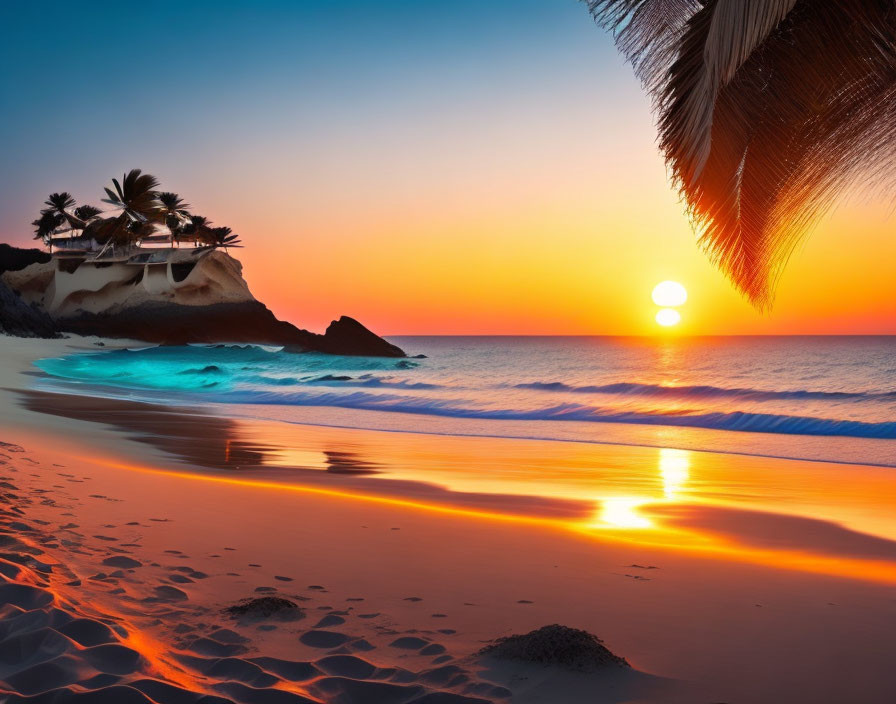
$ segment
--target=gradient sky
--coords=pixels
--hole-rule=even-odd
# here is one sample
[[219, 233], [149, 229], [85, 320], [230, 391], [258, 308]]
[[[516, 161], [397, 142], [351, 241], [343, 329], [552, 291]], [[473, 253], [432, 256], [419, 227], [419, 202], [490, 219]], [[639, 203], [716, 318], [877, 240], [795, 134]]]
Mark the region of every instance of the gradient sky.
[[593, 24], [584, 5], [574, 0], [390, 0], [112, 3], [3, 1], [0, 5], [0, 163], [0, 241], [30, 244], [31, 222], [50, 191], [69, 190], [82, 202], [97, 203], [110, 178], [137, 166], [156, 175], [201, 213], [241, 234], [248, 246], [238, 252], [251, 290], [280, 316], [318, 331], [340, 313], [354, 316], [381, 334], [637, 334], [657, 332], [650, 290], [661, 279], [678, 279], [691, 293], [680, 330], [689, 333], [896, 333], [896, 241], [890, 203], [863, 197], [841, 204], [794, 256], [783, 278], [772, 314], [753, 310], [698, 250], [681, 202], [668, 184], [647, 100], [607, 34]]

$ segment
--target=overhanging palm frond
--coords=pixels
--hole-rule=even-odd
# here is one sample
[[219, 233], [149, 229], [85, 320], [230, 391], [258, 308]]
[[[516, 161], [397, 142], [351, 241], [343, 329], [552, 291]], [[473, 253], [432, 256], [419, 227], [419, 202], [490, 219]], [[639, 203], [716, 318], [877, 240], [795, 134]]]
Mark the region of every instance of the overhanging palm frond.
[[661, 148], [698, 228], [702, 246], [755, 305], [769, 307], [779, 273], [796, 245], [838, 194], [852, 183], [880, 182], [896, 163], [896, 3], [887, 0], [617, 0], [587, 0], [596, 20], [616, 31], [617, 43], [653, 97], [658, 116]]

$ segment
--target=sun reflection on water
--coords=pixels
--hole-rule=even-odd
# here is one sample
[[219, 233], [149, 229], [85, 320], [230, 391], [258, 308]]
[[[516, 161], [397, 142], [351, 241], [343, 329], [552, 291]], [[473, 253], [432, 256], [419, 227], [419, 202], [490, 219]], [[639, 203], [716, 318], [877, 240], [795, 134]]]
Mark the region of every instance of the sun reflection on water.
[[663, 484], [664, 497], [668, 500], [674, 500], [683, 489], [689, 477], [690, 461], [690, 453], [681, 449], [661, 448], [659, 452], [659, 469]]
[[599, 523], [597, 527], [630, 528], [649, 528], [653, 526], [650, 520], [636, 511], [637, 507], [649, 502], [644, 499], [636, 497], [612, 497], [603, 500], [600, 505]]
[[683, 492], [689, 476], [690, 464], [690, 453], [684, 450], [661, 448], [658, 455], [658, 467], [662, 490], [662, 496], [643, 495], [639, 496], [613, 496], [600, 499], [596, 519], [591, 527], [600, 528], [643, 529], [656, 527], [653, 521], [638, 511], [639, 507], [646, 505], [668, 504], [677, 500], [679, 494]]

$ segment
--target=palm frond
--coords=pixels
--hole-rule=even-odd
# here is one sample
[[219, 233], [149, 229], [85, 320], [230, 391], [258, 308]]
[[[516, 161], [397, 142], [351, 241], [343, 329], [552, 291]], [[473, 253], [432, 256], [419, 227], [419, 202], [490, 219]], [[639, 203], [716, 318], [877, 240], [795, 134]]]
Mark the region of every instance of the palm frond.
[[45, 202], [46, 207], [43, 212], [54, 212], [61, 216], [69, 225], [73, 230], [78, 229], [82, 229], [85, 223], [82, 219], [68, 211], [75, 206], [76, 201], [68, 192], [52, 193]]
[[209, 230], [212, 240], [212, 246], [218, 247], [239, 246], [241, 243], [239, 236], [233, 233], [230, 227], [216, 227]]
[[654, 99], [662, 148], [674, 180], [686, 200], [706, 251], [757, 307], [770, 307], [779, 274], [797, 244], [842, 191], [855, 183], [884, 183], [896, 163], [896, 3], [883, 0], [839, 0], [833, 3], [810, 0], [588, 0], [595, 19], [615, 31], [618, 43]]
[[157, 216], [162, 206], [157, 199], [156, 189], [158, 185], [158, 180], [150, 174], [145, 174], [139, 169], [133, 169], [124, 175], [121, 182], [113, 178], [114, 191], [108, 188], [104, 188], [108, 197], [104, 201], [122, 209], [124, 214], [131, 222], [140, 223], [148, 222]]
[[61, 213], [62, 212], [75, 206], [76, 202], [74, 198], [67, 192], [60, 193], [52, 193], [45, 202], [45, 205], [51, 210], [55, 210]]
[[46, 209], [41, 214], [40, 218], [31, 223], [35, 228], [35, 232], [34, 239], [41, 239], [45, 240], [59, 228], [65, 221], [62, 215], [52, 210]]
[[86, 204], [77, 207], [74, 211], [75, 216], [85, 222], [98, 215], [102, 212], [98, 207]]
[[190, 206], [186, 203], [183, 200], [178, 194], [169, 192], [160, 192], [157, 197], [167, 211], [174, 213], [186, 214]]

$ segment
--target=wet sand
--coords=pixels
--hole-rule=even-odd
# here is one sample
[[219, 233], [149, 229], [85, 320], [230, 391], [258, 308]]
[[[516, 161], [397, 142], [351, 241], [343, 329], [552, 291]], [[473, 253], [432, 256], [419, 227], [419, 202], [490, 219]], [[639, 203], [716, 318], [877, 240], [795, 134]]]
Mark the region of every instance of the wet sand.
[[[199, 411], [21, 392], [30, 378], [6, 373], [2, 395], [4, 504], [2, 518], [4, 611], [0, 627], [0, 689], [48, 701], [198, 701], [196, 693], [236, 701], [414, 702], [419, 701], [703, 701], [886, 702], [896, 697], [896, 680], [890, 673], [896, 583], [891, 470], [678, 452], [661, 455], [656, 449], [588, 447], [570, 443], [436, 437], [269, 424], [213, 417]], [[489, 640], [551, 623], [588, 629], [634, 666], [626, 672], [583, 673], [483, 659], [475, 654]], [[272, 595], [292, 600], [301, 616], [292, 620], [232, 618], [223, 610], [247, 598]], [[837, 481], [844, 485], [836, 500], [829, 494]]]

